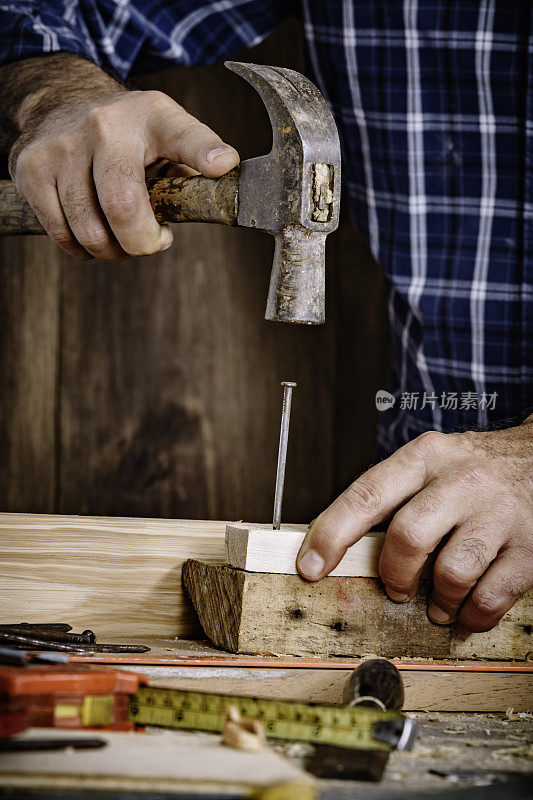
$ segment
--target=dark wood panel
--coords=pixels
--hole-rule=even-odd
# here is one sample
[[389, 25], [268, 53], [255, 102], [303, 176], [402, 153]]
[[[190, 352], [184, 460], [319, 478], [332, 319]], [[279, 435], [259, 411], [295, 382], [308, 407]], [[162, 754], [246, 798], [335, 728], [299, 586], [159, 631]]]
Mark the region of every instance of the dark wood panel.
[[32, 237], [19, 238], [0, 239], [0, 507], [4, 510], [17, 510], [45, 512], [53, 508], [56, 488], [56, 413], [57, 359], [60, 304], [60, 272], [56, 249], [52, 243], [41, 238], [38, 246]]
[[334, 412], [335, 422], [335, 474], [334, 479], [335, 491], [341, 491], [374, 461], [378, 413], [375, 403], [376, 390], [388, 388], [390, 366], [388, 317], [387, 313], [385, 276], [374, 260], [365, 242], [345, 213], [338, 235], [332, 239], [331, 263], [337, 274], [334, 296], [330, 297], [330, 306], [335, 305], [337, 318], [336, 337], [337, 368], [336, 383], [337, 390]]

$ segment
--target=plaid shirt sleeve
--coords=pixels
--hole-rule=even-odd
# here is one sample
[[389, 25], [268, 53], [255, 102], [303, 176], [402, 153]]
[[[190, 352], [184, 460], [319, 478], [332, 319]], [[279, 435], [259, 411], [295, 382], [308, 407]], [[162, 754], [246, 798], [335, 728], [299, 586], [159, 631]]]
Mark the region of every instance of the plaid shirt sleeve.
[[130, 74], [168, 66], [168, 61], [186, 65], [209, 64], [229, 56], [260, 41], [293, 10], [291, 0], [176, 0], [170, 3], [163, 0], [49, 0], [0, 0], [0, 28], [3, 33], [0, 45], [0, 65], [12, 61], [59, 51], [72, 52], [90, 60], [124, 79]]

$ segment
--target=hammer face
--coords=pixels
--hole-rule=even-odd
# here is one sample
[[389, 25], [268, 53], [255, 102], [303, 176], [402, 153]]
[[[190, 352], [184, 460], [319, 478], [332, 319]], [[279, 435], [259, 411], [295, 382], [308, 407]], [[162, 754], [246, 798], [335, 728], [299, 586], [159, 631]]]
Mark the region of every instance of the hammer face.
[[262, 229], [275, 235], [276, 243], [266, 318], [271, 320], [309, 324], [324, 323], [324, 269], [324, 250], [325, 236], [338, 227], [341, 180], [341, 163], [339, 138], [331, 111], [316, 86], [301, 74], [284, 68], [227, 62], [227, 66], [251, 83], [263, 99], [272, 124], [273, 144], [269, 154], [241, 162], [237, 225]]
[[275, 235], [275, 249], [265, 319], [272, 321], [307, 324], [323, 324], [325, 320], [325, 242], [326, 234], [311, 231], [299, 225], [288, 225]]

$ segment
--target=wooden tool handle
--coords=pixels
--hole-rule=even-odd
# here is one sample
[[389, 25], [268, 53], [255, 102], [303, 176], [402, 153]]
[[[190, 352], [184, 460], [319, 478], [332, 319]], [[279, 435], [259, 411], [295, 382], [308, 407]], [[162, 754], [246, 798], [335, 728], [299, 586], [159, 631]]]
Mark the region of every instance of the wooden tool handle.
[[[237, 225], [239, 170], [237, 166], [228, 173], [216, 179], [210, 179], [201, 175], [184, 178], [151, 178], [146, 181], [152, 207], [159, 223], [196, 221], [218, 223], [228, 225]], [[4, 180], [0, 184], [0, 235], [44, 234], [45, 232], [29, 204], [21, 198], [13, 182]]]

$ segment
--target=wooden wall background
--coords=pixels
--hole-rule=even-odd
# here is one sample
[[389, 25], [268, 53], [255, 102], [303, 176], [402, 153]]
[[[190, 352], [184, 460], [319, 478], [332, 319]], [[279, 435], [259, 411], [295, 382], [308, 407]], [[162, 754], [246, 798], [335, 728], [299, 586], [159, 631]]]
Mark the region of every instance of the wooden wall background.
[[[164, 254], [114, 265], [75, 262], [42, 237], [0, 239], [0, 509], [4, 511], [265, 520], [271, 513], [281, 402], [280, 380], [296, 380], [283, 519], [296, 522], [310, 520], [372, 459], [376, 419], [374, 392], [387, 384], [388, 360], [383, 278], [353, 227], [345, 223], [342, 230], [328, 237], [327, 274], [327, 324], [322, 328], [284, 326], [263, 320], [273, 246], [272, 238], [259, 232], [188, 223], [175, 229], [175, 246]], [[172, 69], [145, 79], [142, 86], [164, 90], [236, 146], [244, 158], [269, 150], [269, 121], [252, 87], [222, 67]], [[302, 68], [301, 31], [293, 24], [286, 24], [261, 45], [243, 54], [240, 59]]]

